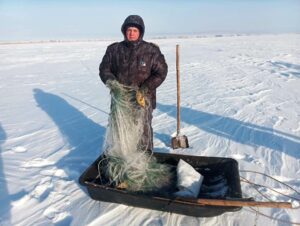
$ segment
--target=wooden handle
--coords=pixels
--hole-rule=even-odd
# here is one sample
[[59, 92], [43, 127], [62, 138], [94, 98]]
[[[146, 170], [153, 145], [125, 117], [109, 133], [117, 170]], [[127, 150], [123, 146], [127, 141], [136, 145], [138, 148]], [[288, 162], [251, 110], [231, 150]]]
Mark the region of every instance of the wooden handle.
[[176, 69], [177, 85], [177, 136], [179, 136], [180, 132], [180, 74], [179, 57], [179, 46], [177, 43], [176, 48]]
[[261, 207], [276, 208], [292, 208], [292, 207], [291, 203], [287, 202], [262, 202], [252, 201], [234, 200], [227, 200], [209, 199], [196, 199], [196, 203], [202, 205], [207, 205], [226, 206], [238, 206], [236, 207], [243, 206]]
[[[171, 201], [178, 203], [188, 204], [192, 205], [192, 204], [196, 205], [205, 206], [232, 206], [241, 207], [246, 206], [257, 207], [278, 208], [293, 208], [291, 203], [287, 202], [264, 202], [250, 201], [246, 199], [244, 201], [241, 197], [241, 199], [233, 200], [208, 199], [202, 199], [182, 198], [178, 198], [174, 200]], [[160, 197], [156, 197], [154, 198], [166, 201], [170, 201], [171, 200], [164, 198]]]

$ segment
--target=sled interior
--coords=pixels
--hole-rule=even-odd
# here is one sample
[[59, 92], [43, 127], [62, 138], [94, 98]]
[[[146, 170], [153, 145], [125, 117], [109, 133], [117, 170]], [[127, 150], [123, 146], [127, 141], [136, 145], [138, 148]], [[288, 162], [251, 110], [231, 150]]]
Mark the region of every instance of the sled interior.
[[[213, 217], [228, 212], [237, 211], [241, 209], [241, 207], [226, 206], [214, 206], [198, 204], [193, 201], [187, 201], [183, 202], [178, 200], [174, 195], [161, 193], [155, 194], [133, 193], [123, 189], [119, 189], [107, 184], [107, 180], [99, 179], [98, 166], [99, 161], [104, 157], [100, 156], [81, 176], [79, 179], [80, 184], [86, 187], [91, 198], [96, 200], [108, 202], [125, 204], [125, 205], [151, 209], [175, 213], [198, 217]], [[204, 178], [198, 198], [213, 199], [242, 199], [242, 194], [237, 160], [229, 158], [193, 156], [162, 153], [154, 153], [154, 155], [160, 163], [168, 164], [174, 166], [175, 170], [180, 159], [182, 159], [191, 165], [204, 176]]]

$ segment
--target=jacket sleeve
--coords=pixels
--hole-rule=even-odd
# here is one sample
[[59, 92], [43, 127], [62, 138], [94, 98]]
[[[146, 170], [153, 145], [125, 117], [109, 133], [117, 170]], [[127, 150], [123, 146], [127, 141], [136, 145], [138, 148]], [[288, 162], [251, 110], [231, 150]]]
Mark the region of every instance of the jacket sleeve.
[[110, 46], [109, 46], [106, 51], [105, 55], [104, 55], [101, 64], [100, 62], [99, 71], [99, 75], [104, 84], [106, 84], [107, 80], [115, 80], [116, 78], [112, 71], [112, 50]]
[[153, 61], [151, 69], [151, 73], [150, 77], [148, 77], [142, 85], [142, 87], [144, 87], [150, 90], [154, 90], [162, 84], [162, 83], [165, 79], [167, 75], [168, 69], [168, 67], [165, 61], [164, 55], [161, 52], [157, 46], [156, 48], [156, 52], [153, 57]]

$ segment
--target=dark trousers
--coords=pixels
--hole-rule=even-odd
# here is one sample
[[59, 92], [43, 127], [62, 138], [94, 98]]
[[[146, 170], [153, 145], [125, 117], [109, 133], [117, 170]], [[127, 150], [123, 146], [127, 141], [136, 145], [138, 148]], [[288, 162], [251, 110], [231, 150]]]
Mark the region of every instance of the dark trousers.
[[146, 114], [145, 117], [144, 130], [143, 135], [141, 139], [141, 145], [144, 151], [146, 148], [146, 150], [153, 151], [153, 135], [152, 122], [153, 114], [152, 116], [153, 110], [151, 104], [147, 109], [145, 113]]

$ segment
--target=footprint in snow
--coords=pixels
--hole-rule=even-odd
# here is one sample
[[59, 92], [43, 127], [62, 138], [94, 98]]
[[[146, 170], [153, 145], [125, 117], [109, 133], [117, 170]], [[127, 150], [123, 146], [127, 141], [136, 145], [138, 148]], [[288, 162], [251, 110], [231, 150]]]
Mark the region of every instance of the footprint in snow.
[[246, 154], [247, 155], [235, 154], [231, 156], [233, 158], [237, 160], [244, 160], [250, 163], [254, 163], [254, 164], [262, 166], [264, 165], [262, 161], [258, 159], [255, 159], [253, 156]]
[[51, 181], [51, 178], [47, 177], [46, 177], [38, 184], [30, 194], [30, 196], [35, 198], [41, 201], [48, 197], [50, 193], [53, 189], [53, 185]]
[[55, 167], [51, 169], [47, 169], [40, 171], [40, 173], [41, 175], [46, 176], [54, 177], [62, 179], [67, 179], [68, 177], [67, 173], [69, 173], [64, 170], [65, 169], [58, 169]]
[[181, 225], [199, 225], [199, 221], [198, 218], [190, 217], [183, 216], [181, 219], [180, 224]]
[[13, 149], [10, 149], [16, 153], [22, 153], [27, 152], [27, 149], [25, 147], [21, 146], [19, 146], [12, 148]]
[[52, 221], [53, 225], [57, 226], [70, 225], [73, 219], [70, 213], [68, 212], [60, 211], [55, 208], [51, 206], [50, 205], [43, 213], [43, 215], [47, 218]]
[[161, 219], [157, 218], [152, 219], [150, 218], [151, 219], [146, 219], [146, 221], [141, 223], [143, 224], [141, 225], [152, 226], [163, 226], [163, 223]]
[[43, 167], [47, 166], [54, 165], [54, 162], [50, 161], [46, 159], [38, 158], [34, 158], [36, 159], [33, 159], [29, 161], [22, 164], [22, 167], [25, 168], [36, 168]]

